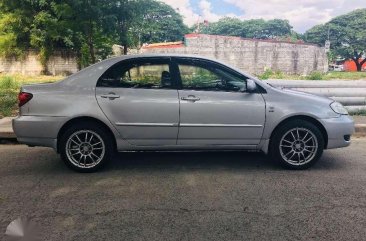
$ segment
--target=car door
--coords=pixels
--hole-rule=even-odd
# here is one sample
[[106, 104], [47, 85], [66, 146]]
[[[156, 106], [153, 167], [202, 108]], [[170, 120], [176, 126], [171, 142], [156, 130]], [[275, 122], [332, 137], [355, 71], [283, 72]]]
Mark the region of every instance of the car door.
[[246, 81], [247, 77], [220, 64], [208, 60], [177, 58], [173, 61], [178, 65], [180, 87], [179, 91], [180, 105], [180, 120], [178, 140], [178, 145], [255, 145], [259, 144], [263, 131], [265, 120], [265, 101], [260, 93], [250, 93], [246, 92]]
[[141, 58], [129, 60], [125, 60], [113, 66], [102, 75], [98, 82], [96, 90], [96, 97], [101, 108], [107, 117], [125, 139], [134, 145], [145, 146], [176, 145], [178, 131], [179, 113], [179, 104], [178, 95], [176, 87], [176, 81], [171, 74], [170, 58], [166, 57], [161, 57], [157, 58]]

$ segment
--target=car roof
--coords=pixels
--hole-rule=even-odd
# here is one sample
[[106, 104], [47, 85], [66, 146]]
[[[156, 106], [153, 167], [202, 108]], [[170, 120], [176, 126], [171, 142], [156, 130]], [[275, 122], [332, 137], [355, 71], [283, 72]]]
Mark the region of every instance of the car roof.
[[[235, 67], [223, 62], [216, 59], [202, 56], [199, 55], [185, 54], [157, 53], [150, 53], [148, 54], [142, 54], [126, 55], [110, 58], [97, 63], [86, 68], [74, 74], [63, 80], [64, 84], [74, 84], [87, 85], [93, 87], [95, 87], [97, 80], [108, 68], [117, 63], [124, 60], [133, 59], [143, 58], [164, 57], [191, 58], [206, 60], [215, 62], [223, 65], [245, 75], [250, 78], [257, 79], [257, 78]], [[258, 83], [263, 86], [265, 83]]]

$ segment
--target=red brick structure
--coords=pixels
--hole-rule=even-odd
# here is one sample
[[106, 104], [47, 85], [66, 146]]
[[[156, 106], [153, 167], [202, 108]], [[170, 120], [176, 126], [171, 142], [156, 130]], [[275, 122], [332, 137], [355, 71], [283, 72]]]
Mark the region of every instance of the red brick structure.
[[[343, 70], [349, 72], [355, 72], [357, 71], [357, 67], [355, 62], [352, 60], [346, 60], [345, 62], [344, 60], [343, 66]], [[364, 63], [361, 70], [366, 71], [366, 63]], [[359, 62], [363, 61], [361, 60], [363, 59], [359, 60]]]

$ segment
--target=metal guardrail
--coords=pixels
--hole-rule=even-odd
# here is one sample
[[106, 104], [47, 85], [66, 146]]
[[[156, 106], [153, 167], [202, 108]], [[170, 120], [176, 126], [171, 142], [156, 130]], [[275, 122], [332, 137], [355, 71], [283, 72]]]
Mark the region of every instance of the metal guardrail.
[[306, 92], [322, 96], [328, 97], [337, 101], [343, 104], [347, 108], [350, 113], [366, 112], [366, 81], [344, 81], [340, 80], [332, 81], [323, 81], [301, 80], [268, 80], [267, 82], [275, 86]]

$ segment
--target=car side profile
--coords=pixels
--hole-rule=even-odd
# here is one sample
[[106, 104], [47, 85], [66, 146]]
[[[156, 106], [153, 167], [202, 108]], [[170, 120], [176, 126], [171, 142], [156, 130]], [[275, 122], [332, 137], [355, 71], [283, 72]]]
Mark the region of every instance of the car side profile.
[[19, 95], [19, 116], [13, 120], [13, 127], [19, 142], [32, 146], [40, 146], [51, 147], [57, 151], [68, 166], [80, 172], [91, 172], [103, 167], [115, 152], [132, 151], [213, 150], [258, 150], [268, 154], [285, 167], [293, 169], [304, 169], [310, 167], [321, 157], [323, 150], [348, 146], [354, 130], [354, 123], [342, 105], [330, 99], [305, 93], [273, 87], [241, 71], [214, 60], [197, 56], [175, 55], [132, 55], [105, 60], [89, 67], [56, 83], [23, 86]]

